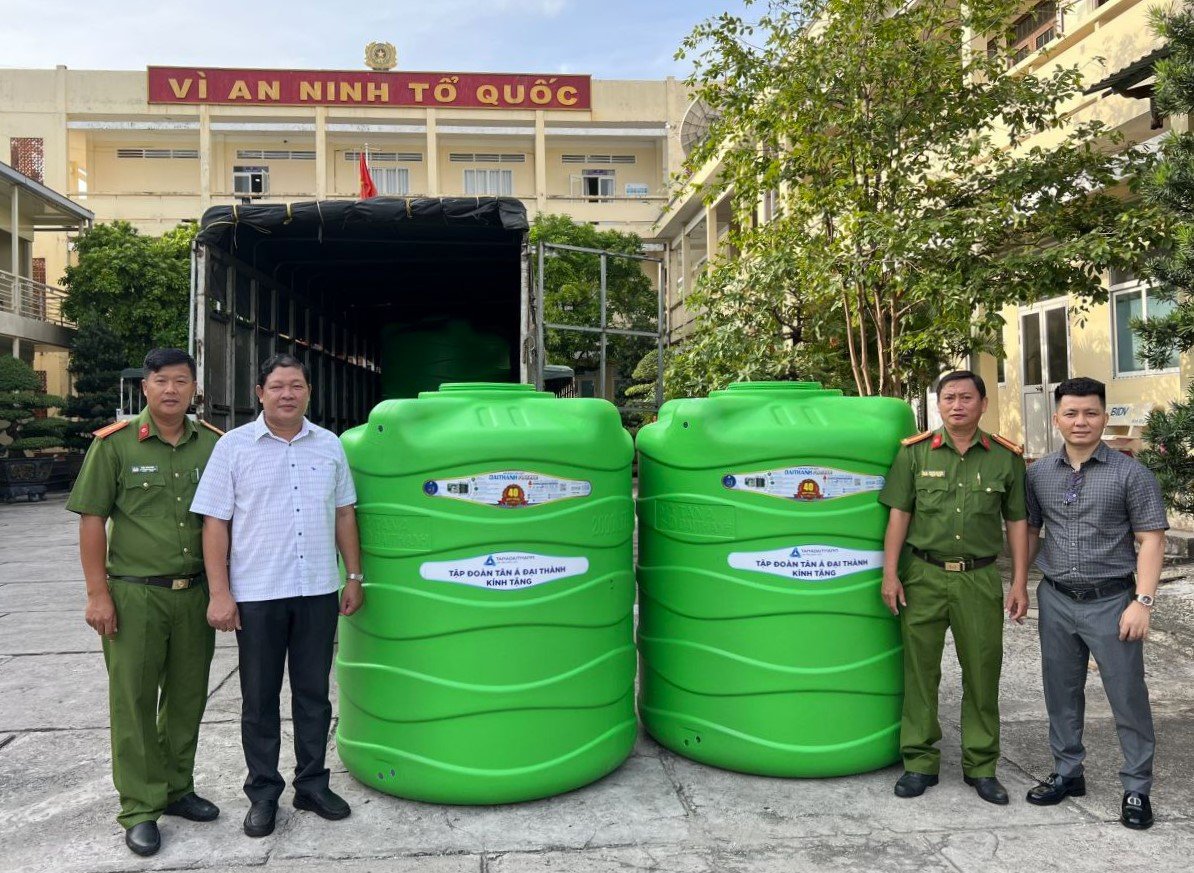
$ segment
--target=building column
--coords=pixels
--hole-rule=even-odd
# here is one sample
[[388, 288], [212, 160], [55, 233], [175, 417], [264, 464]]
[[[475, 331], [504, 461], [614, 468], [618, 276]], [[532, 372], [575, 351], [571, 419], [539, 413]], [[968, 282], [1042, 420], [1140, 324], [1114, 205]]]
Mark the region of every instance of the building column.
[[327, 142], [327, 106], [317, 106], [314, 110], [315, 148], [315, 199], [324, 201], [328, 196], [328, 165]]
[[440, 187], [438, 153], [438, 136], [436, 108], [428, 108], [426, 118], [426, 149], [427, 171], [427, 195], [433, 197], [440, 197]]
[[680, 278], [682, 282], [682, 287], [676, 297], [677, 304], [683, 305], [687, 297], [691, 294], [693, 278], [691, 274], [691, 252], [689, 235], [686, 227], [681, 226], [680, 232], [681, 236], [680, 257]]
[[536, 206], [539, 212], [547, 212], [547, 171], [545, 110], [535, 110], [535, 116], [534, 156], [535, 166], [535, 190]]
[[212, 205], [212, 174], [211, 170], [212, 154], [211, 110], [209, 105], [201, 104], [198, 109], [199, 115], [199, 178], [200, 212], [201, 216]]
[[719, 244], [717, 220], [717, 208], [715, 204], [705, 206], [706, 238], [706, 260], [705, 269], [707, 273], [711, 270], [713, 260], [719, 251]]

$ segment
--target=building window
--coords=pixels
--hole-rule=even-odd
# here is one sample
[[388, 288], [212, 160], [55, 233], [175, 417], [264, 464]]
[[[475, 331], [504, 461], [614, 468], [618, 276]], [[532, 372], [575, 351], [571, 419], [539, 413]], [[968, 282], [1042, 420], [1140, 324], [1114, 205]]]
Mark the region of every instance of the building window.
[[616, 186], [615, 170], [587, 169], [578, 174], [570, 176], [570, 196], [587, 198], [591, 201], [595, 201], [600, 198], [611, 198], [615, 196]]
[[404, 196], [410, 194], [409, 183], [409, 172], [408, 168], [386, 167], [372, 167], [371, 174], [379, 195]]
[[466, 196], [512, 196], [513, 192], [512, 170], [484, 169], [466, 169], [464, 173], [464, 188]]
[[1018, 19], [1013, 26], [1010, 43], [1011, 63], [1017, 64], [1033, 52], [1043, 47], [1057, 37], [1059, 28], [1057, 6], [1055, 2], [1041, 2], [1036, 5], [1032, 11]]
[[243, 196], [263, 196], [269, 194], [269, 166], [233, 166], [233, 190], [235, 194]]
[[1173, 311], [1174, 303], [1157, 297], [1154, 291], [1139, 281], [1130, 273], [1113, 271], [1111, 276], [1112, 288], [1111, 301], [1113, 316], [1113, 337], [1115, 374], [1119, 376], [1144, 374], [1171, 370], [1178, 367], [1178, 354], [1173, 353], [1162, 369], [1151, 368], [1140, 359], [1141, 344], [1139, 338], [1131, 328], [1131, 321], [1137, 318], [1146, 321], [1152, 318], [1162, 317]]
[[10, 165], [17, 171], [39, 183], [44, 183], [44, 140], [39, 137], [12, 137], [10, 141], [11, 160]]

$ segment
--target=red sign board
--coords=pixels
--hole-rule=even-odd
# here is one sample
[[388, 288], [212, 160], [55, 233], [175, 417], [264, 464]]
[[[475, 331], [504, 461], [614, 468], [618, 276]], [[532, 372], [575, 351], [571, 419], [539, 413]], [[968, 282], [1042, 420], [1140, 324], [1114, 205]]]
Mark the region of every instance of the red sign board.
[[559, 75], [464, 73], [266, 70], [174, 67], [148, 67], [148, 103], [171, 104], [367, 106], [571, 110], [591, 109], [591, 81], [588, 75]]

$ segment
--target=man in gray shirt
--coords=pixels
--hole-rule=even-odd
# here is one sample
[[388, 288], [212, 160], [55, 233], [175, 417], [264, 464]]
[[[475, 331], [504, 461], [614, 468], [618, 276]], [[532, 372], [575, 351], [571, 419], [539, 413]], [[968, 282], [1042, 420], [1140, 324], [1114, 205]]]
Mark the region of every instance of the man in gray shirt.
[[1107, 447], [1101, 437], [1108, 420], [1104, 384], [1088, 377], [1066, 380], [1055, 388], [1056, 409], [1053, 419], [1065, 442], [1063, 448], [1029, 466], [1027, 473], [1027, 505], [1030, 545], [1044, 578], [1037, 591], [1045, 698], [1050, 722], [1049, 738], [1056, 772], [1028, 792], [1028, 803], [1048, 806], [1085, 793], [1083, 730], [1087, 665], [1093, 655], [1116, 723], [1125, 764], [1119, 773], [1124, 790], [1121, 821], [1127, 828], [1145, 829], [1154, 823], [1150, 800], [1155, 739], [1144, 673], [1143, 649], [1162, 564], [1167, 515], [1156, 479], [1141, 463]]

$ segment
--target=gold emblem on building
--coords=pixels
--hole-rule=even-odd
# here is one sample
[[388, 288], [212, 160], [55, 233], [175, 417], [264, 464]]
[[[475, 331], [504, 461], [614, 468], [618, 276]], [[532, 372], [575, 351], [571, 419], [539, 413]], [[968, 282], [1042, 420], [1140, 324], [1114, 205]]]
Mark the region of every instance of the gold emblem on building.
[[396, 47], [392, 44], [387, 42], [372, 42], [365, 47], [365, 64], [375, 71], [387, 71], [393, 69], [397, 63]]

